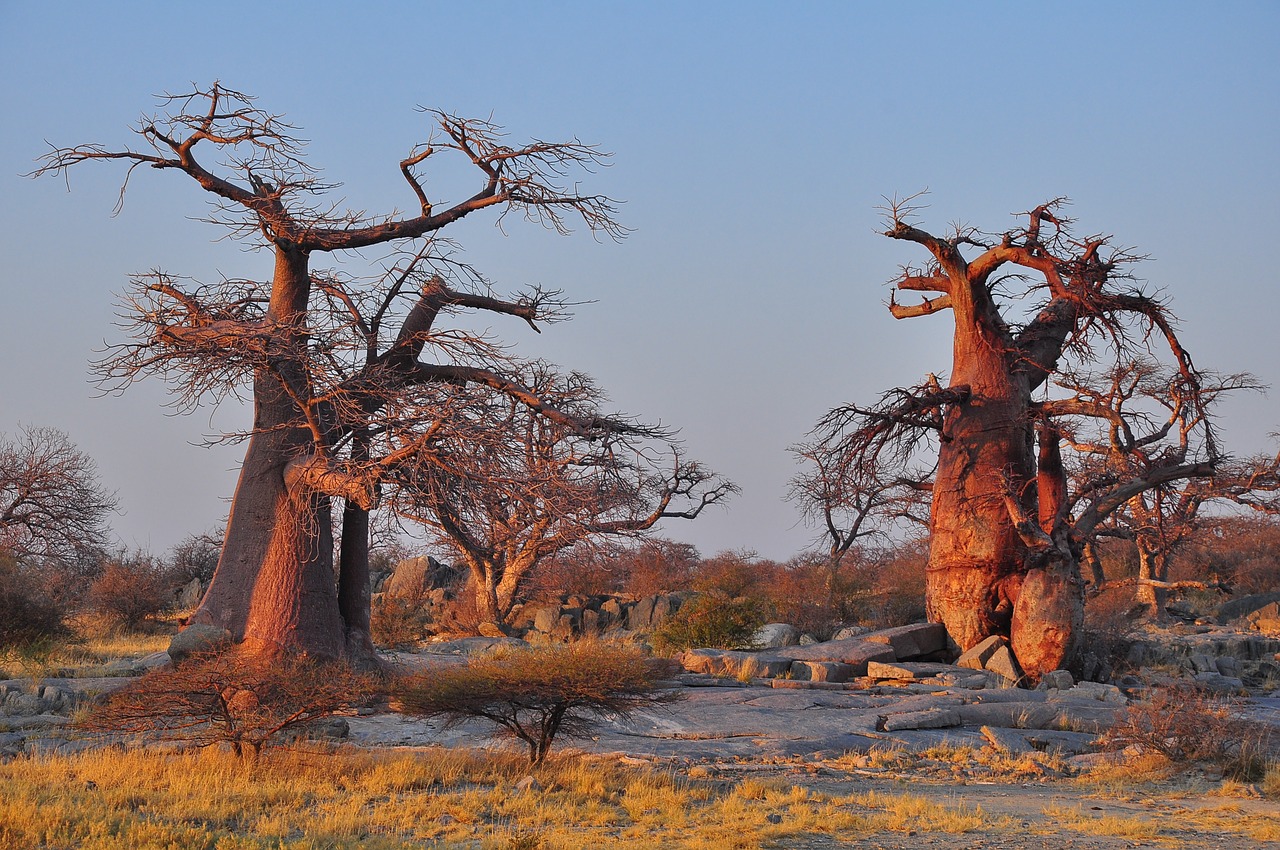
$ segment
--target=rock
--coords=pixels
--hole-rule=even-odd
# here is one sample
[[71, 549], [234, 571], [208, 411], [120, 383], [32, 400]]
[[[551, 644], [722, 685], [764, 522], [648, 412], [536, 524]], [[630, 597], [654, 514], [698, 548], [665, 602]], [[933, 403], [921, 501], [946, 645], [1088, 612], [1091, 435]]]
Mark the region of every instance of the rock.
[[622, 624], [625, 620], [625, 616], [622, 604], [615, 598], [610, 597], [603, 602], [599, 608], [599, 625], [601, 629], [607, 629], [613, 626]]
[[1044, 674], [1041, 679], [1037, 690], [1067, 690], [1073, 688], [1074, 682], [1071, 672], [1065, 670], [1056, 670]]
[[928, 710], [892, 714], [886, 717], [883, 726], [884, 731], [891, 731], [925, 729], [947, 728], [961, 725], [960, 716], [956, 710], [949, 708], [937, 708]]
[[1116, 704], [1122, 706], [1129, 702], [1119, 687], [1109, 684], [1087, 681], [1083, 681], [1068, 690], [1056, 695], [1052, 695], [1049, 699], [1058, 701], [1075, 699], [1084, 701], [1093, 700]]
[[404, 559], [397, 563], [393, 571], [384, 583], [381, 592], [388, 598], [420, 599], [426, 596], [433, 590], [450, 587], [461, 579], [466, 572], [462, 569], [444, 564], [429, 556]]
[[904, 661], [939, 652], [947, 647], [947, 634], [944, 627], [937, 623], [921, 623], [871, 632], [862, 636], [863, 640], [890, 645], [893, 649], [897, 660]]
[[1189, 661], [1194, 672], [1198, 673], [1213, 672], [1218, 672], [1213, 659], [1206, 655], [1197, 653], [1190, 656]]
[[820, 642], [812, 635], [808, 633], [801, 633], [798, 643], [799, 646], [811, 646]]
[[872, 630], [866, 626], [846, 626], [841, 628], [832, 636], [832, 640], [837, 641], [864, 635]]
[[47, 729], [65, 726], [71, 722], [69, 718], [62, 715], [42, 713], [27, 716], [15, 717], [7, 717], [2, 723], [11, 730], [32, 730]]
[[850, 665], [838, 662], [808, 661], [791, 661], [789, 671], [793, 679], [801, 681], [820, 682], [847, 682], [855, 677], [855, 668]]
[[1123, 710], [1122, 706], [1096, 703], [1071, 703], [1050, 703], [1057, 707], [1057, 714], [1052, 725], [1056, 728], [1079, 732], [1098, 734], [1109, 729], [1115, 724], [1118, 714]]
[[704, 648], [697, 648], [686, 651], [680, 656], [680, 660], [686, 670], [718, 676], [726, 676], [738, 678], [769, 678], [781, 676], [787, 673], [792, 663], [790, 659], [770, 655], [739, 651]]
[[928, 662], [888, 662], [870, 661], [867, 666], [866, 676], [875, 679], [920, 679], [935, 678], [944, 674], [971, 674], [970, 670], [949, 664]]
[[1003, 727], [984, 726], [979, 730], [996, 751], [1011, 755], [1021, 755], [1035, 750], [1034, 746], [1022, 735]]
[[561, 610], [560, 605], [552, 605], [554, 606], [543, 607], [536, 610], [533, 617], [533, 630], [548, 634], [554, 630], [559, 621]]
[[435, 654], [468, 656], [482, 654], [503, 648], [518, 649], [528, 648], [529, 644], [523, 640], [511, 637], [493, 638], [480, 636], [476, 637], [464, 638], [432, 644], [425, 647], [425, 654]]
[[346, 740], [350, 733], [350, 724], [344, 717], [326, 717], [318, 720], [308, 726], [307, 737], [317, 740], [326, 740], [335, 741]]
[[178, 662], [193, 654], [215, 651], [231, 643], [231, 633], [227, 630], [209, 624], [193, 623], [177, 633], [171, 640], [167, 653], [173, 661]]
[[999, 635], [991, 635], [962, 654], [955, 662], [957, 666], [980, 670], [986, 669], [986, 664], [999, 648], [1008, 648], [1009, 644], [1007, 639]]
[[776, 650], [773, 654], [793, 660], [808, 661], [829, 661], [847, 664], [853, 667], [855, 676], [862, 676], [866, 674], [868, 661], [896, 661], [896, 655], [891, 647], [882, 643], [868, 642], [860, 638], [856, 637], [842, 640], [817, 643], [806, 647], [787, 647]]
[[1236, 658], [1229, 656], [1225, 656], [1215, 659], [1216, 671], [1225, 677], [1234, 678], [1240, 678], [1241, 668], [1239, 661]]
[[627, 628], [632, 631], [648, 630], [652, 627], [654, 618], [654, 610], [657, 596], [648, 596], [640, 599], [627, 611], [626, 620]]
[[784, 623], [769, 623], [759, 628], [754, 634], [752, 640], [753, 644], [761, 648], [779, 648], [799, 645], [800, 633], [794, 626]]
[[1194, 680], [1202, 687], [1213, 692], [1225, 694], [1241, 694], [1244, 690], [1243, 680], [1237, 678], [1223, 676], [1215, 671], [1198, 673], [1194, 676]]
[[1023, 673], [1007, 644], [995, 650], [987, 661], [984, 669], [999, 674], [1006, 680], [1010, 682], [1019, 682], [1023, 677]]
[[1006, 728], [1031, 729], [1045, 729], [1054, 723], [1060, 712], [1059, 707], [1037, 702], [998, 702], [962, 705], [955, 708], [961, 724], [965, 726], [988, 726]]
[[506, 637], [507, 633], [499, 624], [492, 622], [483, 622], [476, 628], [480, 636], [492, 638], [499, 638]]
[[1250, 627], [1263, 632], [1280, 632], [1280, 601], [1271, 603], [1248, 614], [1244, 619]]
[[1280, 592], [1249, 595], [1225, 602], [1218, 607], [1210, 617], [1217, 623], [1224, 625], [1236, 620], [1247, 616], [1263, 608], [1280, 601]]
[[189, 610], [194, 608], [199, 604], [202, 594], [202, 585], [199, 578], [193, 578], [178, 591], [175, 597], [175, 604], [178, 609], [183, 610]]

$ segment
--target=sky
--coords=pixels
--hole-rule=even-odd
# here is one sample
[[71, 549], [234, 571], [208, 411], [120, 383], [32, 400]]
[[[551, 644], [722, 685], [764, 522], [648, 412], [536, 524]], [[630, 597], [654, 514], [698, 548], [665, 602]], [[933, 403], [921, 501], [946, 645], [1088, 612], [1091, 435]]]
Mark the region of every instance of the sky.
[[[449, 229], [472, 262], [506, 291], [540, 283], [580, 302], [573, 320], [536, 335], [517, 321], [487, 325], [517, 352], [589, 373], [608, 391], [614, 408], [679, 429], [687, 453], [740, 484], [742, 495], [693, 522], [667, 522], [661, 533], [710, 553], [743, 548], [783, 560], [814, 539], [783, 495], [798, 467], [787, 451], [829, 409], [949, 369], [949, 314], [896, 323], [883, 306], [898, 266], [923, 260], [917, 247], [880, 236], [883, 198], [929, 190], [919, 223], [937, 233], [960, 221], [993, 232], [1013, 226], [1012, 214], [1065, 195], [1082, 233], [1103, 233], [1149, 257], [1136, 271], [1169, 299], [1197, 365], [1280, 384], [1280, 270], [1267, 257], [1280, 230], [1280, 3], [1112, 3], [406, 2], [58, 3], [0, 2], [0, 433], [30, 424], [60, 427], [97, 462], [103, 485], [118, 492], [122, 512], [111, 520], [121, 545], [159, 552], [225, 517], [243, 446], [203, 447], [209, 435], [247, 426], [248, 411], [234, 405], [175, 416], [155, 380], [104, 398], [88, 366], [106, 345], [123, 340], [114, 313], [128, 274], [158, 269], [210, 282], [224, 276], [267, 279], [272, 261], [200, 220], [209, 209], [191, 180], [173, 172], [135, 172], [120, 213], [112, 216], [124, 168], [95, 162], [61, 178], [26, 178], [49, 144], [130, 144], [132, 123], [155, 108], [155, 94], [219, 80], [300, 126], [310, 156], [346, 206], [382, 213], [414, 206], [397, 164], [430, 130], [421, 106], [495, 120], [519, 139], [576, 137], [612, 152], [611, 166], [584, 180], [586, 187], [620, 199], [625, 241], [595, 240], [581, 228], [569, 237], [480, 213]], [[1245, 455], [1266, 449], [1280, 422], [1274, 395], [1256, 394], [1224, 404], [1221, 424], [1230, 450]]]

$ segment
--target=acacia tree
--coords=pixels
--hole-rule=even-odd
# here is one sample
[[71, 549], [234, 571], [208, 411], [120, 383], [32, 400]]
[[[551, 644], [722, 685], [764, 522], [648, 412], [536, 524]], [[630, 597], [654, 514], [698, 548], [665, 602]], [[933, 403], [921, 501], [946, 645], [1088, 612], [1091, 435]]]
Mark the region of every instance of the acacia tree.
[[[1138, 574], [1131, 580], [1138, 600], [1152, 617], [1162, 618], [1169, 591], [1209, 587], [1205, 582], [1192, 580], [1171, 584], [1168, 580], [1168, 560], [1195, 530], [1200, 509], [1207, 503], [1249, 498], [1274, 481], [1274, 461], [1263, 458], [1241, 461], [1219, 457], [1212, 470], [1185, 477], [1166, 478], [1163, 471], [1181, 468], [1189, 459], [1204, 453], [1205, 417], [1213, 403], [1229, 392], [1260, 388], [1251, 375], [1201, 375], [1198, 390], [1190, 395], [1181, 376], [1145, 357], [1114, 365], [1105, 375], [1062, 375], [1054, 381], [1069, 396], [1043, 402], [1042, 411], [1055, 416], [1063, 442], [1075, 453], [1075, 463], [1068, 465], [1069, 514], [1077, 514], [1071, 528], [1081, 547], [1081, 559], [1095, 593], [1117, 584], [1106, 580], [1095, 548], [1099, 536], [1132, 540], [1138, 553]], [[1120, 482], [1159, 479], [1158, 483], [1137, 492], [1127, 491], [1124, 501], [1102, 498]]]
[[98, 550], [105, 544], [108, 531], [106, 517], [118, 507], [116, 496], [100, 486], [94, 461], [78, 449], [65, 432], [50, 427], [23, 427], [15, 439], [0, 434], [0, 548], [20, 558], [72, 559], [88, 550]]
[[[235, 281], [191, 290], [163, 273], [138, 279], [130, 307], [136, 340], [119, 348], [104, 364], [108, 377], [123, 384], [151, 372], [175, 379], [183, 402], [250, 388], [254, 418], [216, 573], [192, 621], [226, 628], [248, 653], [362, 658], [373, 652], [367, 633], [367, 511], [377, 503], [378, 483], [398, 458], [374, 457], [367, 438], [380, 414], [425, 386], [480, 382], [550, 415], [555, 413], [496, 368], [450, 357], [448, 346], [427, 347], [440, 313], [462, 307], [510, 314], [534, 322], [545, 306], [539, 296], [507, 301], [446, 286], [429, 244], [443, 227], [485, 209], [519, 213], [563, 233], [574, 215], [593, 231], [622, 236], [608, 197], [580, 193], [567, 177], [601, 163], [605, 154], [576, 140], [509, 146], [496, 125], [431, 111], [436, 128], [427, 142], [414, 147], [398, 165], [416, 202], [411, 213], [376, 216], [342, 211], [324, 197], [331, 187], [318, 180], [291, 125], [254, 105], [252, 98], [218, 84], [163, 98], [163, 111], [135, 127], [145, 146], [114, 149], [94, 144], [51, 150], [37, 174], [61, 174], [84, 162], [107, 160], [182, 174], [207, 194], [213, 202], [213, 219], [239, 237], [270, 249], [275, 269], [269, 282]], [[410, 246], [411, 259], [387, 271], [384, 288], [365, 313], [348, 282], [312, 271], [313, 257], [374, 247]], [[417, 169], [437, 154], [455, 154], [476, 170], [478, 190], [465, 200], [435, 206]], [[365, 342], [364, 360], [339, 364], [341, 349], [329, 349], [313, 326], [318, 303], [350, 307], [345, 329]], [[348, 520], [343, 526], [341, 576], [335, 577], [331, 501], [343, 499]], [[385, 327], [396, 315], [405, 315], [397, 333]], [[406, 313], [392, 308], [408, 301]]]
[[1061, 452], [1062, 416], [1089, 415], [1073, 398], [1053, 398], [1053, 376], [1092, 361], [1103, 344], [1125, 359], [1133, 350], [1165, 346], [1188, 408], [1203, 410], [1201, 377], [1179, 340], [1165, 304], [1130, 283], [1125, 268], [1139, 257], [1111, 246], [1108, 237], [1075, 238], [1057, 200], [1027, 212], [1025, 226], [993, 237], [965, 227], [946, 237], [935, 236], [910, 222], [915, 210], [907, 200], [889, 207], [887, 237], [917, 244], [929, 253], [924, 267], [904, 267], [893, 292], [926, 292], [920, 304], [888, 303], [892, 316], [905, 320], [950, 310], [954, 321], [952, 370], [946, 387], [932, 375], [922, 385], [890, 391], [876, 406], [845, 406], [832, 411], [816, 428], [816, 440], [857, 468], [884, 470], [908, 465], [922, 452], [937, 452], [930, 515], [931, 547], [926, 579], [926, 608], [931, 619], [943, 623], [960, 648], [969, 648], [990, 635], [1007, 635], [1023, 668], [1033, 676], [1074, 663], [1078, 653], [1084, 602], [1077, 523], [1092, 524], [1137, 494], [1169, 481], [1211, 474], [1219, 453], [1207, 417], [1196, 417], [1195, 454], [1101, 487], [1073, 518]]
[[[664, 518], [694, 519], [708, 506], [722, 501], [738, 489], [697, 463], [683, 459], [678, 444], [660, 430], [623, 423], [617, 416], [608, 433], [587, 436], [561, 419], [549, 419], [507, 395], [478, 388], [468, 395], [454, 393], [451, 412], [407, 463], [397, 466], [395, 506], [400, 515], [422, 524], [439, 543], [456, 551], [468, 568], [481, 622], [498, 626], [506, 622], [525, 585], [540, 563], [553, 555], [597, 538], [642, 535]], [[561, 374], [543, 364], [533, 364], [525, 371], [523, 383], [539, 398], [576, 422], [596, 418], [604, 396], [589, 378], [579, 373]]]

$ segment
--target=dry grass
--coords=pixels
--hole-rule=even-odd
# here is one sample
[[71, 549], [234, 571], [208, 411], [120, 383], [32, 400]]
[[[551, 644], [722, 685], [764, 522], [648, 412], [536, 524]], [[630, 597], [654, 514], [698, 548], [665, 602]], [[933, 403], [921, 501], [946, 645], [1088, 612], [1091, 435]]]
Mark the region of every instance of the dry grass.
[[254, 766], [218, 750], [178, 753], [98, 751], [73, 756], [21, 758], [0, 766], [0, 850], [42, 846], [110, 850], [118, 848], [228, 850], [339, 848], [476, 847], [568, 850], [605, 844], [612, 848], [750, 848], [776, 846], [805, 835], [860, 836], [886, 831], [962, 833], [1001, 826], [978, 810], [943, 806], [920, 797], [874, 794], [831, 796], [783, 783], [748, 779], [738, 783], [690, 780], [665, 771], [634, 769], [601, 759], [555, 758], [531, 773], [539, 785], [522, 793], [514, 786], [529, 768], [516, 757], [443, 750], [392, 753], [340, 749], [329, 752], [293, 750], [268, 753]]
[[1080, 807], [1071, 808], [1051, 806], [1044, 810], [1045, 817], [1058, 828], [1089, 835], [1116, 837], [1128, 839], [1152, 839], [1162, 836], [1162, 829], [1154, 822], [1140, 818], [1111, 815], [1096, 815], [1086, 812]]

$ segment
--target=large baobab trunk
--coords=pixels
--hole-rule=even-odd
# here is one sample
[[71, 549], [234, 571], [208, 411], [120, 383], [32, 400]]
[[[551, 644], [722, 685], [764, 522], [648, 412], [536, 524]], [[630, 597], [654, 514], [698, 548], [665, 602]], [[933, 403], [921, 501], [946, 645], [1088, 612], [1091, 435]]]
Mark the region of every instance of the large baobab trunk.
[[[313, 490], [296, 472], [297, 462], [316, 449], [313, 434], [301, 419], [299, 399], [290, 397], [283, 384], [295, 371], [294, 394], [307, 391], [303, 363], [292, 369], [281, 367], [271, 374], [261, 373], [254, 376], [254, 423], [233, 500], [220, 561], [213, 580], [191, 621], [225, 627], [246, 650], [266, 655], [299, 654], [332, 659], [343, 656], [343, 630], [334, 590], [333, 545], [330, 498]], [[278, 246], [267, 322], [289, 334], [303, 333], [310, 282], [306, 252]]]

